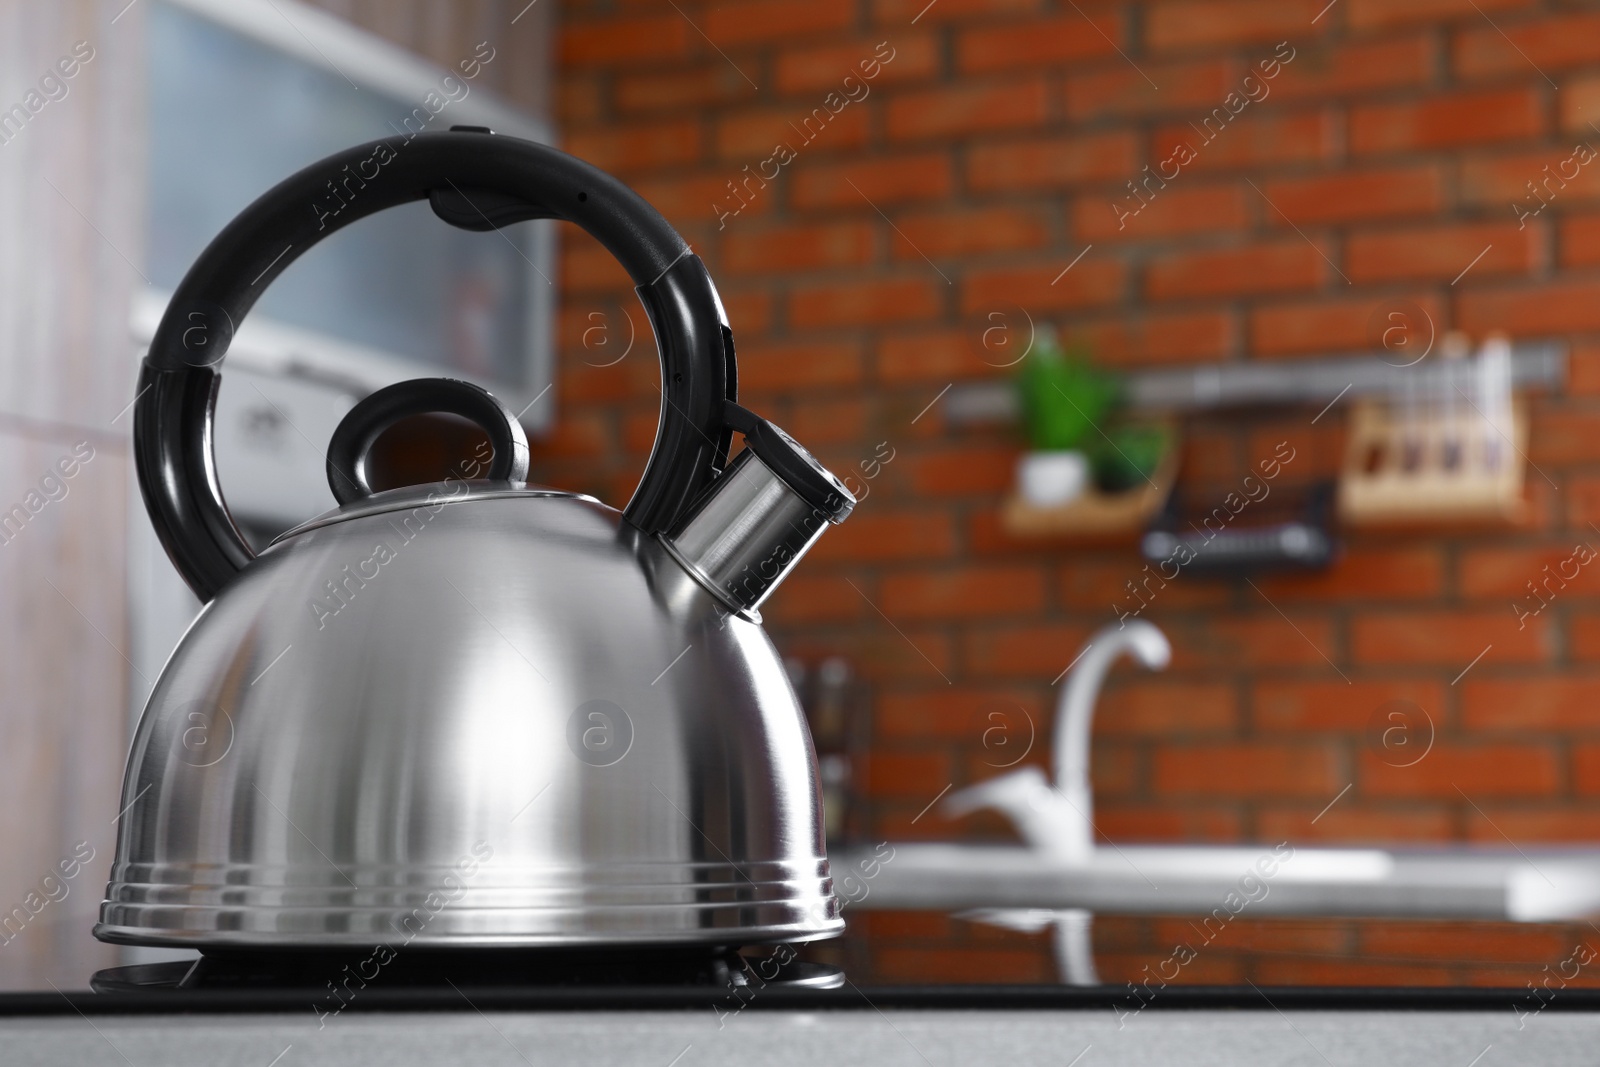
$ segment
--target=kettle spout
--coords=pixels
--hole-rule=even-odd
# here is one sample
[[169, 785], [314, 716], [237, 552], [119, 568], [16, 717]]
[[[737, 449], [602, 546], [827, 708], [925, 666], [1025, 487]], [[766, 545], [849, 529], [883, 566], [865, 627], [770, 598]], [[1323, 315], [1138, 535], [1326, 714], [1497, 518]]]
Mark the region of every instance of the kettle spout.
[[827, 527], [844, 521], [855, 504], [855, 498], [841, 482], [779, 428], [728, 401], [729, 424], [744, 433], [747, 447], [689, 509], [684, 519], [661, 539], [673, 558], [710, 591], [736, 611], [754, 611], [773, 592]]

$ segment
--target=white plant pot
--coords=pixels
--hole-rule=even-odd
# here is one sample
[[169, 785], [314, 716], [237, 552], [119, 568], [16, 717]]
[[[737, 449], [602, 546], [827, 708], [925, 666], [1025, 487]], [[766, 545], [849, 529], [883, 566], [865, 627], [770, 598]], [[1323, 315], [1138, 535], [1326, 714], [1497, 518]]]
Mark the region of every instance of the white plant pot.
[[1089, 485], [1090, 467], [1086, 454], [1075, 450], [1058, 451], [1038, 451], [1026, 453], [1019, 458], [1016, 477], [1020, 495], [1031, 505], [1041, 508], [1059, 507], [1070, 503], [1083, 495]]

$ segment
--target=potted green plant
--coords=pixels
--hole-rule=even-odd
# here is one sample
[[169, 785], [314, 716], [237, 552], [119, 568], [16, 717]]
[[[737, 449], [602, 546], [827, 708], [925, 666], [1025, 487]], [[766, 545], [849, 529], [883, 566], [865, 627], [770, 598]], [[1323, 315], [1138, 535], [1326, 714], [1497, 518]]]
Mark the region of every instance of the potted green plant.
[[1030, 351], [1019, 367], [1016, 382], [1023, 428], [1030, 449], [1018, 462], [1017, 485], [1023, 499], [1038, 508], [1062, 507], [1082, 495], [1092, 485], [1106, 493], [1122, 492], [1147, 482], [1160, 464], [1170, 444], [1164, 427], [1126, 422], [1119, 418], [1124, 391], [1119, 378], [1094, 366], [1087, 346], [1080, 341], [1063, 348], [1054, 331], [1042, 326]]

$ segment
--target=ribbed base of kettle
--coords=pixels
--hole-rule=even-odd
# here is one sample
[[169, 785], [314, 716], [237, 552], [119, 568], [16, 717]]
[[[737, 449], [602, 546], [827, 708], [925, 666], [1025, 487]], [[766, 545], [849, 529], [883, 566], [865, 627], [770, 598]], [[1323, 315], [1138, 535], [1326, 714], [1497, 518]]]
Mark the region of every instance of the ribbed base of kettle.
[[[761, 923], [754, 915], [720, 925], [595, 923], [592, 916], [565, 929], [498, 924], [493, 930], [411, 935], [398, 928], [394, 916], [383, 914], [345, 915], [328, 924], [342, 929], [323, 928], [328, 916], [294, 912], [275, 915], [186, 912], [180, 916], [169, 911], [163, 916], [146, 916], [147, 922], [97, 923], [93, 932], [98, 940], [117, 944], [179, 948], [305, 948], [362, 947], [377, 944], [436, 948], [561, 947], [704, 944], [708, 945], [797, 943], [839, 936], [845, 928], [841, 918], [831, 923]], [[161, 919], [180, 922], [161, 926]]]
[[651, 872], [656, 878], [621, 878], [622, 869], [592, 880], [492, 878], [470, 886], [457, 879], [432, 879], [426, 869], [349, 869], [347, 883], [339, 872], [232, 867], [201, 869], [170, 865], [124, 865], [116, 873], [144, 878], [111, 882], [94, 936], [113, 943], [183, 947], [331, 947], [385, 944], [442, 948], [493, 947], [561, 947], [656, 944], [752, 944], [805, 941], [835, 936], [844, 929], [824, 860], [819, 878], [809, 863], [805, 878], [790, 864], [696, 864]]

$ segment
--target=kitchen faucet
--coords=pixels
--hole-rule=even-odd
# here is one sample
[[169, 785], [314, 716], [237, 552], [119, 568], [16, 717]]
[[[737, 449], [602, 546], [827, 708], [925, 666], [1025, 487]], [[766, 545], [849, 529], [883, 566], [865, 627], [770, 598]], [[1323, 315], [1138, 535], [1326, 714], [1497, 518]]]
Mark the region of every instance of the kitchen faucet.
[[[1143, 619], [1115, 627], [1108, 626], [1094, 634], [1068, 668], [1070, 674], [1057, 706], [1053, 756], [1054, 786], [1038, 767], [1028, 767], [970, 786], [950, 796], [942, 808], [951, 817], [990, 807], [1005, 813], [1029, 847], [1072, 865], [1088, 865], [1094, 855], [1094, 826], [1089, 754], [1094, 709], [1104, 680], [1114, 662], [1126, 652], [1150, 670], [1163, 670], [1171, 661], [1171, 644], [1157, 627]], [[1063, 981], [1073, 986], [1094, 986], [1100, 982], [1092, 951], [1092, 913], [1085, 909], [1001, 909], [980, 909], [967, 913], [969, 919], [1033, 933], [1053, 925], [1055, 956]]]
[[968, 787], [948, 797], [942, 808], [951, 818], [989, 807], [1006, 815], [1029, 846], [1075, 864], [1088, 862], [1093, 854], [1093, 804], [1089, 768], [1089, 750], [1094, 709], [1104, 680], [1114, 662], [1126, 652], [1149, 670], [1163, 670], [1171, 661], [1171, 645], [1163, 633], [1149, 621], [1135, 620], [1124, 625], [1106, 627], [1094, 634], [1075, 659], [1057, 706], [1053, 755], [1054, 785], [1038, 767], [1027, 767]]

